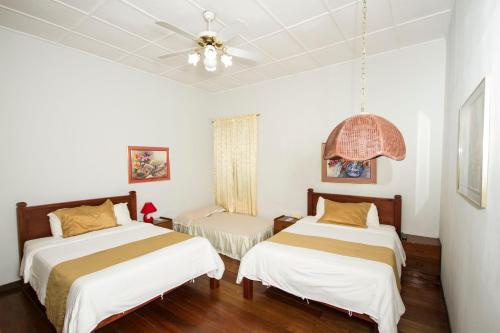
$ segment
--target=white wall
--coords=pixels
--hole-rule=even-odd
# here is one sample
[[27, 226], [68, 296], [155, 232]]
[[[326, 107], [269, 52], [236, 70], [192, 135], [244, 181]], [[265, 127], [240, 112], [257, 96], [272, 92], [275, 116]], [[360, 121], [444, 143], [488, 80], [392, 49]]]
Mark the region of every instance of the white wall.
[[[500, 145], [500, 118], [499, 114], [500, 106], [500, 3], [496, 0], [457, 0], [449, 35], [448, 52], [446, 110], [445, 115], [440, 237], [442, 244], [442, 281], [452, 329], [454, 333], [483, 332], [500, 332], [500, 299], [498, 290], [500, 283], [500, 155], [497, 150]], [[456, 174], [458, 123], [458, 110], [470, 94], [486, 74], [489, 78], [491, 121], [490, 125], [491, 135], [488, 194], [488, 207], [480, 211], [470, 204], [456, 192]]]
[[[208, 113], [202, 106], [207, 95], [203, 92], [80, 52], [0, 29], [0, 124], [2, 160], [0, 168], [0, 227], [0, 247], [3, 257], [0, 263], [0, 285], [17, 279], [18, 267], [15, 210], [15, 202], [22, 201], [35, 204], [121, 194], [133, 189], [138, 191], [139, 205], [150, 200], [157, 204], [160, 214], [173, 216], [186, 209], [210, 203], [212, 199], [212, 159], [210, 117], [260, 112], [260, 131], [258, 207], [261, 215], [270, 218], [283, 213], [306, 213], [306, 188], [313, 187], [318, 191], [386, 196], [403, 194], [403, 232], [437, 237], [440, 200], [445, 46], [444, 41], [436, 41], [371, 57], [368, 62], [368, 109], [393, 121], [402, 131], [407, 141], [407, 159], [401, 163], [379, 158], [378, 185], [320, 183], [320, 146], [336, 123], [359, 111], [359, 62], [353, 62], [332, 66], [215, 95], [210, 95], [212, 111]], [[127, 184], [126, 145], [170, 146], [172, 181], [133, 185]]]
[[306, 214], [306, 189], [312, 186], [315, 190], [337, 193], [379, 196], [392, 196], [400, 193], [403, 197], [403, 232], [434, 237], [438, 237], [440, 193], [445, 64], [445, 42], [440, 40], [370, 57], [368, 63], [368, 108], [371, 112], [385, 117], [397, 125], [405, 137], [407, 146], [407, 158], [400, 163], [382, 157], [378, 161], [378, 185], [369, 185], [322, 183], [320, 153], [321, 145], [335, 126], [344, 119], [359, 112], [359, 61], [336, 65], [239, 89], [216, 95], [217, 106], [214, 116], [224, 116], [251, 113], [260, 113], [259, 125], [258, 196], [259, 214], [271, 218], [283, 213], [296, 213]]
[[[137, 190], [139, 209], [144, 201], [153, 201], [159, 209], [158, 213], [173, 217], [182, 210], [212, 203], [211, 136], [209, 119], [201, 104], [206, 93], [71, 49], [57, 46], [43, 41], [0, 29], [0, 216], [0, 285], [13, 281], [18, 279], [17, 231], [15, 209], [16, 201], [26, 201], [29, 205], [124, 194], [131, 190]], [[171, 181], [129, 185], [127, 175], [127, 145], [168, 146], [171, 150]]]

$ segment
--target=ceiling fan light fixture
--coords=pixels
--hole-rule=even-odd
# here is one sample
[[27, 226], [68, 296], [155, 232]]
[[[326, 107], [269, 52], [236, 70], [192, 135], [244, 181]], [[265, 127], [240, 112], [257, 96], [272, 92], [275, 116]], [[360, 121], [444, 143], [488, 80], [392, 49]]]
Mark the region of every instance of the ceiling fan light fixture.
[[224, 65], [226, 69], [232, 65], [232, 56], [231, 56], [227, 54], [222, 54], [221, 57], [221, 61]]
[[207, 71], [212, 72], [217, 70], [218, 61], [220, 60], [226, 69], [232, 65], [233, 61], [233, 57], [246, 59], [252, 62], [259, 62], [263, 59], [253, 52], [227, 46], [227, 43], [239, 35], [242, 30], [246, 27], [246, 23], [239, 19], [227, 24], [217, 32], [212, 30], [212, 24], [216, 17], [215, 13], [209, 10], [203, 12], [203, 16], [207, 24], [207, 28], [196, 35], [186, 31], [174, 25], [164, 21], [158, 21], [155, 23], [163, 28], [176, 33], [197, 44], [194, 48], [181, 50], [162, 55], [157, 58], [162, 59], [166, 59], [180, 55], [184, 55], [189, 54], [187, 60], [188, 64], [195, 66], [202, 60]]
[[201, 57], [199, 53], [197, 52], [195, 52], [188, 55], [188, 63], [194, 65], [192, 66], [196, 66], [198, 62], [199, 62]]

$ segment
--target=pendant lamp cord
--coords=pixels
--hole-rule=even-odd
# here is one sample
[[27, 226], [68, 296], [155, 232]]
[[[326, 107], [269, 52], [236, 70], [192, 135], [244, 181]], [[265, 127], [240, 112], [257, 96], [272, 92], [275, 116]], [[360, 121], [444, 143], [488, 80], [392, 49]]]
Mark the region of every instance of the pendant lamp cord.
[[362, 8], [362, 39], [361, 62], [361, 112], [362, 114], [366, 113], [366, 60], [367, 56], [366, 47], [367, 23], [367, 0], [363, 0], [362, 3], [363, 7]]

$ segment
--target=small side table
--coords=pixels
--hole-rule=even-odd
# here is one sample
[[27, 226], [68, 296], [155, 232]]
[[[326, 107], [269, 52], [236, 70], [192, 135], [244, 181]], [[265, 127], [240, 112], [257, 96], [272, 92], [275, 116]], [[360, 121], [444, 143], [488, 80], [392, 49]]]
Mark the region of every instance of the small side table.
[[282, 215], [274, 219], [274, 234], [276, 234], [286, 228], [292, 225], [298, 221], [299, 219], [292, 217], [284, 215]]
[[159, 218], [154, 220], [153, 223], [156, 226], [166, 228], [173, 230], [173, 222], [172, 218], [166, 217], [161, 217]]
[[405, 234], [403, 237], [402, 243], [407, 257], [406, 264], [406, 270], [413, 270], [425, 275], [432, 276], [439, 279], [441, 262], [441, 245], [439, 239]]

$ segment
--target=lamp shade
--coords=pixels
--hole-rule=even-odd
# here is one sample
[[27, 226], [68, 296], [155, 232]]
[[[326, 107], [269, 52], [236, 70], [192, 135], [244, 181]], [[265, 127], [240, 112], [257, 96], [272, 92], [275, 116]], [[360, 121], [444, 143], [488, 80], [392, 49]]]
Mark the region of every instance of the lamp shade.
[[335, 127], [329, 136], [326, 143], [323, 158], [328, 159], [341, 158], [354, 161], [362, 161], [372, 159], [380, 156], [384, 156], [396, 160], [404, 160], [406, 153], [406, 149], [404, 139], [401, 133], [394, 124], [382, 117], [371, 114], [363, 114], [353, 116], [343, 121]]
[[142, 214], [148, 214], [158, 211], [152, 202], [146, 202], [142, 208], [141, 211]]

